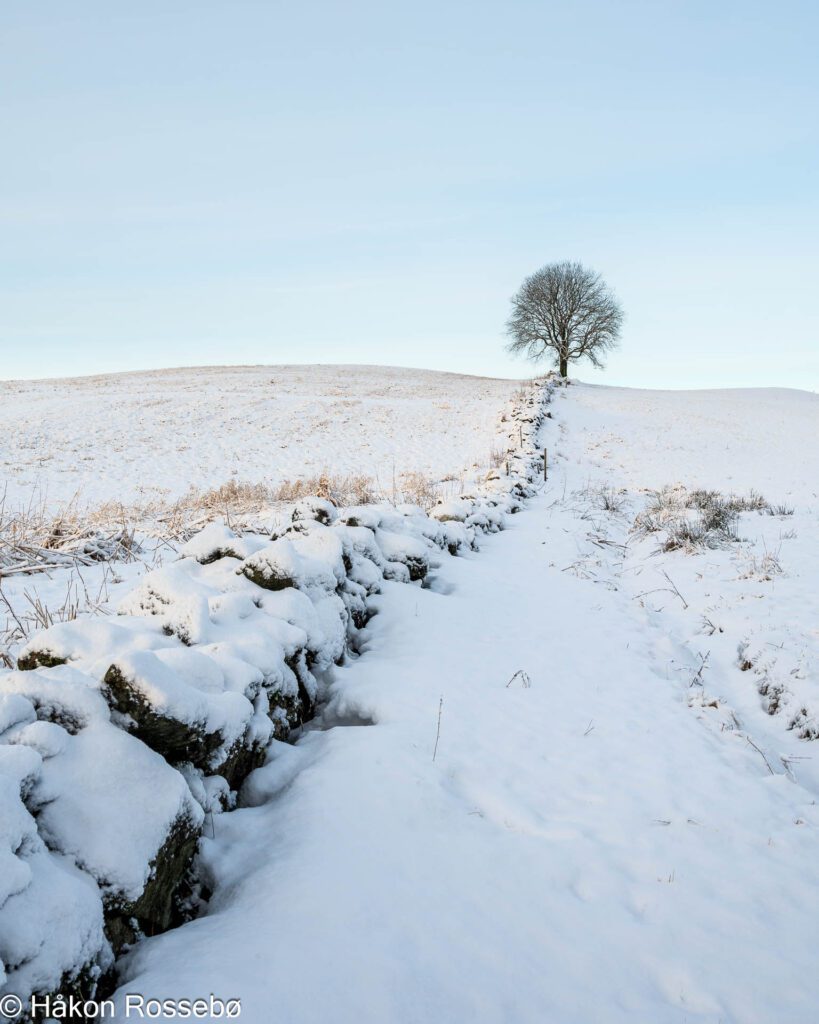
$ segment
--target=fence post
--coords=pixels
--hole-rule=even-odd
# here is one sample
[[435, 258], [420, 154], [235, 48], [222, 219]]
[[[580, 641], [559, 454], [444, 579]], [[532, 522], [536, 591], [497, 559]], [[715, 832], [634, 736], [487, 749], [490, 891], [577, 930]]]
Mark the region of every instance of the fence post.
[[543, 450], [543, 476], [545, 481], [547, 479], [548, 471], [548, 461], [547, 450], [545, 447]]

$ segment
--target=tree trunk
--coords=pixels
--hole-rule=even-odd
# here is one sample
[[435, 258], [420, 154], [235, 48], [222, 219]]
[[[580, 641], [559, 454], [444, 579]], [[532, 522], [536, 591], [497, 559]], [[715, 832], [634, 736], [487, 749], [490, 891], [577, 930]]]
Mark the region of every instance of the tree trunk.
[[568, 357], [561, 353], [559, 359], [559, 368], [560, 376], [565, 379], [568, 375]]

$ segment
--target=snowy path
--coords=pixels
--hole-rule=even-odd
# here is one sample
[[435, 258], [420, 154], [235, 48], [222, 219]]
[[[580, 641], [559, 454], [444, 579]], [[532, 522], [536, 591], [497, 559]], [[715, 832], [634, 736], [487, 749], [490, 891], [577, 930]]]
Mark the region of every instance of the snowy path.
[[[772, 778], [753, 749], [704, 726], [688, 706], [685, 684], [667, 674], [665, 637], [645, 628], [626, 596], [560, 571], [575, 559], [577, 522], [566, 504], [551, 505], [564, 486], [557, 474], [549, 489], [476, 555], [444, 562], [438, 592], [387, 584], [365, 656], [336, 673], [336, 711], [352, 721], [356, 714], [376, 720], [374, 727], [344, 725], [310, 733], [261, 771], [256, 794], [272, 796], [266, 804], [219, 817], [205, 857], [217, 883], [210, 915], [140, 946], [122, 990], [156, 998], [241, 997], [243, 1021], [300, 1024], [411, 1022], [719, 1022], [805, 1024], [816, 1019], [817, 881], [817, 811], [809, 793], [780, 774]], [[529, 673], [531, 688], [505, 684], [518, 668]], [[440, 696], [444, 696], [438, 757], [432, 760]]]

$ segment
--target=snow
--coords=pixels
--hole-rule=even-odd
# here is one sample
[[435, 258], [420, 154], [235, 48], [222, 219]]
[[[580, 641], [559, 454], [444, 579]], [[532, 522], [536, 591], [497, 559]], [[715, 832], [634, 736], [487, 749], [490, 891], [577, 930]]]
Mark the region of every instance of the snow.
[[103, 618], [58, 622], [36, 635], [23, 646], [19, 654], [20, 659], [37, 658], [59, 659], [71, 663], [84, 665], [91, 674], [101, 678], [110, 663], [107, 659], [107, 652], [111, 650], [125, 651], [150, 649], [173, 645], [174, 640], [164, 635], [160, 623], [152, 621], [148, 618], [123, 618], [116, 621]]
[[[138, 898], [150, 873], [150, 865], [174, 821], [182, 814], [194, 822], [202, 816], [180, 776], [158, 755], [109, 721], [109, 712], [93, 681], [74, 668], [61, 666], [51, 669], [0, 675], [0, 754], [6, 767], [15, 763], [8, 758], [25, 754], [24, 771], [17, 769], [18, 787], [26, 777], [25, 803], [37, 821], [37, 832], [49, 848], [70, 856], [79, 867], [93, 875], [105, 889], [129, 900]], [[232, 697], [248, 707], [246, 699], [234, 694], [219, 694], [222, 701]], [[154, 658], [148, 651], [131, 655], [132, 660]]]
[[[5, 696], [5, 706], [18, 702], [22, 697], [36, 711], [36, 715], [47, 721], [58, 723], [71, 733], [75, 733], [97, 719], [107, 717], [107, 707], [92, 678], [70, 665], [60, 665], [46, 671], [42, 670], [11, 672], [0, 675], [0, 690]], [[4, 728], [4, 720], [0, 717], [0, 733]]]
[[66, 736], [65, 752], [46, 761], [30, 799], [38, 814], [38, 829], [48, 845], [66, 854], [101, 883], [104, 889], [120, 898], [136, 900], [151, 874], [151, 864], [173, 825], [181, 815], [197, 824], [203, 816], [180, 775], [145, 745], [107, 721], [95, 721], [75, 736]]
[[[662, 620], [678, 660], [672, 671], [694, 676], [706, 661], [700, 679], [710, 699], [719, 699], [721, 715], [754, 721], [755, 741], [767, 750], [780, 771], [781, 759], [802, 778], [810, 774], [819, 789], [819, 773], [799, 740], [819, 736], [819, 636], [816, 629], [819, 613], [817, 535], [819, 528], [819, 453], [813, 439], [819, 435], [819, 395], [771, 389], [689, 393], [664, 392], [647, 394], [640, 408], [639, 392], [583, 386], [564, 402], [564, 424], [557, 449], [566, 462], [583, 465], [584, 485], [612, 484], [623, 493], [623, 515], [608, 518], [609, 540], [628, 544], [617, 584], [641, 602], [645, 618]], [[641, 539], [628, 531], [644, 500], [643, 487], [716, 487], [742, 495], [754, 491], [771, 504], [767, 512], [742, 512], [736, 525], [740, 541], [691, 557], [681, 553], [657, 554], [657, 535]], [[611, 440], [625, 430], [631, 442], [625, 448]], [[591, 570], [605, 576], [610, 570], [606, 560]], [[675, 416], [680, 420], [675, 432], [669, 427]], [[602, 430], [601, 417], [612, 426]], [[672, 594], [672, 581], [682, 597]], [[599, 546], [591, 561], [599, 561]]]
[[255, 552], [263, 543], [260, 539], [239, 537], [225, 523], [214, 521], [195, 534], [179, 548], [181, 557], [193, 557], [202, 564], [207, 564], [220, 558], [227, 556], [243, 559]]
[[[249, 578], [263, 580], [266, 587], [276, 590], [292, 587], [307, 591], [314, 589], [334, 589], [337, 579], [333, 565], [329, 565], [324, 560], [311, 557], [302, 553], [293, 541], [286, 538], [280, 538], [247, 559], [238, 570]], [[341, 562], [341, 545], [336, 539], [337, 551], [337, 562]]]
[[565, 428], [574, 438], [572, 444], [589, 472], [599, 469], [632, 487], [655, 488], [680, 482], [690, 486], [741, 492], [754, 488], [773, 500], [815, 501], [819, 495], [819, 395], [813, 392], [771, 388], [688, 391], [656, 391], [583, 385], [576, 387], [565, 404]]
[[228, 743], [235, 742], [244, 732], [252, 713], [252, 707], [244, 695], [224, 690], [224, 678], [215, 663], [213, 672], [219, 672], [219, 684], [217, 692], [210, 692], [190, 683], [200, 681], [201, 675], [197, 673], [194, 680], [190, 679], [191, 672], [190, 661], [177, 662], [177, 668], [187, 669], [187, 679], [150, 651], [139, 651], [116, 658], [111, 664], [130, 685], [132, 692], [147, 703], [155, 713], [201, 729], [208, 733], [220, 733]]
[[[0, 986], [6, 991], [27, 996], [29, 992], [54, 990], [63, 979], [72, 979], [80, 967], [95, 961], [106, 967], [112, 958], [103, 934], [102, 902], [98, 890], [89, 877], [75, 867], [71, 859], [48, 850], [36, 823], [25, 804], [40, 781], [45, 767], [42, 752], [44, 722], [35, 722], [34, 706], [18, 694], [0, 695], [0, 874]], [[56, 759], [60, 752], [53, 736], [49, 737], [47, 757]], [[51, 731], [61, 728], [54, 724]]]
[[16, 968], [6, 984], [4, 967], [0, 966], [0, 982], [6, 992], [19, 993], [24, 999], [31, 991], [45, 992], [55, 990], [62, 980], [72, 982], [76, 965], [96, 960], [101, 968], [109, 966], [111, 958], [103, 932], [102, 907], [98, 891], [89, 878], [75, 867], [69, 858], [48, 851], [40, 839], [31, 837], [32, 846], [21, 858], [31, 870], [31, 882], [0, 906], [0, 964], [12, 965]]
[[321, 365], [194, 368], [45, 381], [0, 381], [0, 470], [7, 485], [7, 506], [14, 508], [44, 501], [53, 509], [77, 498], [83, 506], [113, 502], [142, 505], [176, 499], [190, 488], [217, 488], [232, 478], [272, 485], [322, 474], [371, 477], [388, 493], [404, 473], [420, 473], [435, 479], [460, 474], [474, 463], [486, 467], [494, 443], [498, 413], [511, 398], [519, 382], [403, 368]]
[[[51, 986], [65, 966], [105, 962], [97, 882], [139, 893], [151, 855], [177, 813], [211, 818], [200, 844], [199, 876], [211, 896], [202, 917], [138, 943], [121, 964], [119, 1006], [129, 991], [156, 998], [241, 997], [244, 1021], [341, 1022], [679, 1022], [810, 1024], [819, 994], [815, 973], [819, 764], [812, 756], [817, 720], [819, 569], [815, 396], [797, 392], [639, 392], [574, 384], [557, 392], [537, 442], [549, 449], [549, 481], [527, 502], [516, 481], [498, 470], [425, 516], [416, 506], [329, 509], [320, 501], [304, 501], [268, 535], [218, 525], [192, 538], [164, 568], [116, 583], [117, 620], [85, 618], [44, 631], [26, 650], [70, 658], [70, 665], [0, 674], [0, 798], [8, 826], [0, 826], [0, 970], [23, 992], [31, 970]], [[155, 710], [267, 749], [266, 763], [247, 778], [237, 799], [216, 765], [174, 768], [127, 731], [128, 719], [108, 711], [102, 679], [115, 660]], [[694, 487], [763, 495], [772, 506], [736, 513], [736, 532], [672, 550], [664, 542]], [[304, 689], [323, 698], [318, 718], [283, 743], [281, 707]], [[76, 880], [48, 912], [38, 899], [58, 867]], [[657, 529], [638, 529], [659, 490], [676, 501]], [[57, 950], [50, 930], [82, 892], [89, 895]], [[532, 453], [507, 452], [513, 473], [525, 471]], [[35, 926], [19, 923], [31, 903]]]
[[[806, 396], [779, 393], [758, 411], [752, 396], [644, 396], [646, 413], [639, 415], [640, 395], [574, 386], [562, 394], [542, 439], [553, 454], [549, 485], [498, 536], [484, 540], [480, 552], [444, 562], [425, 589], [384, 584], [362, 657], [335, 669], [324, 718], [292, 747], [278, 744], [245, 786], [248, 806], [218, 818], [214, 837], [203, 840], [203, 871], [215, 888], [208, 915], [140, 945], [128, 959], [121, 989], [171, 997], [218, 988], [243, 999], [243, 1020], [309, 1022], [526, 1021], [688, 1021], [807, 1024], [816, 1018], [818, 780], [809, 745], [764, 710], [755, 685], [736, 663], [735, 623], [711, 637], [701, 633], [701, 607], [721, 601], [744, 625], [786, 621], [801, 599], [815, 639], [816, 563], [794, 560], [776, 591], [733, 570], [760, 541], [694, 552], [657, 553], [655, 540], [627, 540], [647, 489], [678, 481], [810, 497], [812, 482], [802, 452], [779, 447], [774, 462], [756, 459], [770, 443], [752, 430], [761, 417], [797, 425], [816, 408]], [[625, 503], [617, 513], [599, 507], [593, 490], [599, 480]], [[700, 683], [692, 682], [704, 651], [722, 638], [734, 651], [712, 655]], [[678, 584], [688, 608], [670, 591], [643, 597], [664, 571]], [[805, 506], [797, 529], [816, 547], [816, 507]], [[740, 530], [782, 528], [776, 518], [745, 512]], [[712, 439], [707, 460], [697, 439]]]
[[[459, 524], [456, 536], [413, 504], [367, 508], [372, 527], [355, 526], [356, 516], [317, 497], [277, 511], [272, 535], [264, 521], [238, 535], [225, 524], [213, 524], [170, 553], [175, 561], [112, 583], [117, 593], [95, 606], [96, 615], [71, 616], [40, 631], [19, 651], [18, 671], [0, 671], [0, 768], [4, 773], [0, 808], [13, 824], [0, 839], [0, 854], [11, 882], [0, 898], [0, 911], [38, 895], [54, 863], [47, 857], [34, 873], [26, 859], [46, 848], [72, 868], [86, 891], [88, 905], [77, 908], [73, 941], [55, 949], [46, 932], [63, 924], [61, 906], [38, 905], [32, 924], [9, 920], [1, 983], [9, 992], [53, 991], [79, 980], [87, 986], [127, 944], [172, 924], [172, 892], [180, 885], [205, 817], [234, 809], [240, 783], [290, 729], [312, 715], [330, 668], [356, 649], [360, 633], [374, 610], [369, 602], [388, 578], [419, 585], [440, 562], [436, 554], [474, 548], [477, 529]], [[542, 414], [538, 392], [522, 391], [505, 429], [516, 471], [501, 484], [495, 476], [464, 501], [475, 517], [503, 526], [503, 509], [516, 512], [519, 501], [509, 493], [531, 494], [533, 431]], [[99, 932], [100, 907], [105, 913], [106, 940]], [[61, 956], [70, 948], [76, 958], [66, 965]], [[516, 423], [526, 412], [531, 427]]]

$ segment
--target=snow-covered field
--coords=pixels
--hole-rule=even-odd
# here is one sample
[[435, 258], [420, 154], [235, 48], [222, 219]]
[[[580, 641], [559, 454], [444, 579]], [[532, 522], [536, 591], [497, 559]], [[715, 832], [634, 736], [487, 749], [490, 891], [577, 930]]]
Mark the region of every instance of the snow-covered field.
[[[802, 737], [819, 736], [819, 445], [819, 394], [775, 389], [699, 392], [646, 392], [585, 386], [577, 388], [566, 401], [559, 446], [568, 474], [582, 476], [587, 493], [580, 503], [593, 522], [606, 543], [579, 542], [576, 572], [598, 578], [615, 575], [618, 586], [635, 596], [659, 588], [641, 600], [647, 618], [664, 622], [663, 629], [683, 643], [705, 688], [718, 698], [730, 693], [733, 707], [756, 711], [761, 700], [771, 717], [760, 719], [759, 728], [778, 737], [783, 727]], [[672, 488], [658, 504], [679, 502], [683, 490], [715, 489], [727, 496], [754, 496], [768, 508], [743, 512], [731, 527], [736, 539], [690, 556], [682, 552], [657, 553], [665, 535], [662, 531], [643, 534], [634, 526], [643, 504], [657, 506], [659, 500], [642, 492]], [[813, 772], [819, 790], [819, 766], [806, 762], [801, 773]], [[670, 656], [671, 671], [686, 675], [688, 668]], [[798, 743], [789, 752], [794, 758], [812, 758]], [[616, 493], [603, 503], [595, 488], [613, 488]], [[621, 506], [601, 518], [601, 503]], [[659, 513], [678, 518], [674, 508]], [[735, 671], [742, 662], [746, 673]]]
[[[819, 463], [813, 442], [819, 431], [819, 397], [796, 391], [646, 392], [576, 385], [558, 390], [537, 442], [550, 450], [549, 480], [517, 515], [504, 515], [505, 530], [437, 565], [423, 586], [384, 580], [356, 656], [326, 670], [323, 713], [291, 743], [272, 742], [267, 762], [246, 781], [241, 809], [211, 815], [200, 844], [199, 872], [210, 902], [198, 919], [139, 943], [121, 964], [120, 1019], [128, 992], [155, 998], [240, 998], [244, 1021], [286, 1020], [294, 1024], [462, 1022], [813, 1024], [819, 997], [815, 964], [819, 935], [819, 758], [814, 754], [819, 698]], [[219, 597], [211, 618], [183, 619], [206, 631], [224, 629], [229, 603]], [[112, 586], [121, 600], [139, 583], [139, 567]], [[191, 570], [194, 579], [227, 581], [217, 564]], [[261, 614], [248, 604], [242, 614], [250, 624]], [[52, 736], [33, 736], [47, 750]]]
[[467, 474], [474, 466], [489, 467], [498, 414], [513, 394], [519, 382], [385, 366], [303, 366], [219, 367], [154, 371], [60, 380], [0, 382], [0, 469], [9, 507], [45, 502], [54, 510], [77, 498], [81, 505], [97, 505], [113, 501], [129, 505], [173, 501], [192, 487], [200, 490], [218, 487], [232, 479], [275, 486], [284, 481], [321, 475], [370, 477], [382, 493], [389, 493], [403, 474], [418, 473], [434, 480]]
[[656, 488], [680, 482], [691, 486], [733, 491], [758, 490], [772, 500], [817, 504], [819, 494], [819, 395], [812, 392], [771, 388], [759, 389], [688, 391], [654, 391], [584, 385], [572, 392], [571, 408], [567, 410], [567, 426], [571, 427], [570, 451], [594, 473], [596, 469], [611, 476], [610, 482], [634, 488]]

